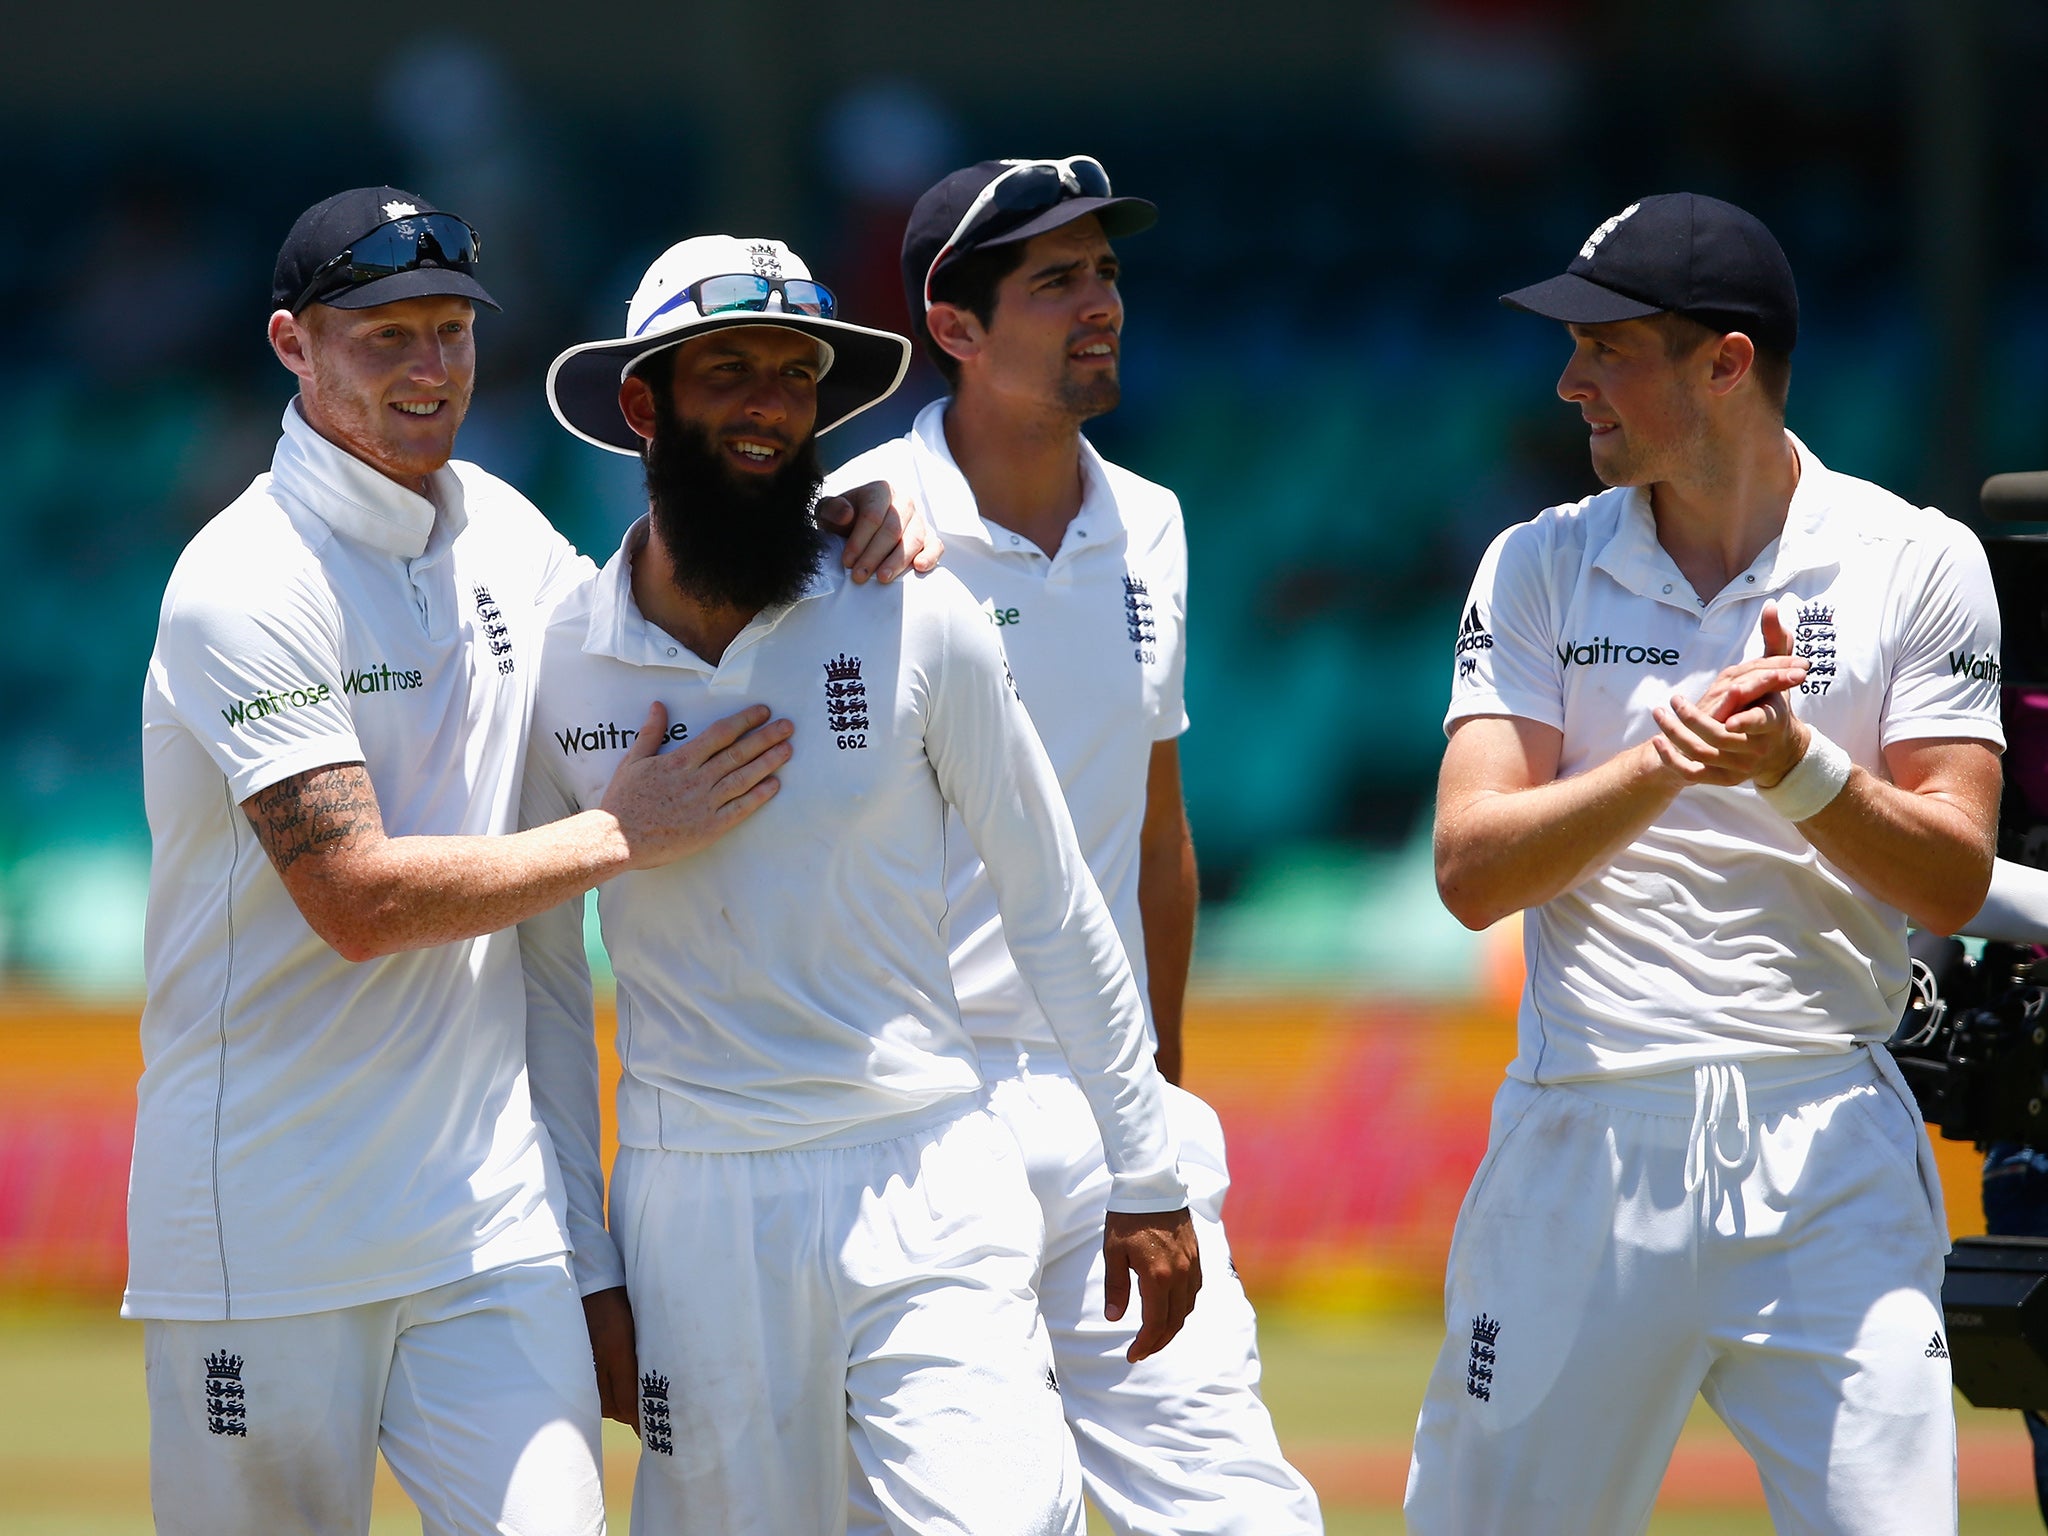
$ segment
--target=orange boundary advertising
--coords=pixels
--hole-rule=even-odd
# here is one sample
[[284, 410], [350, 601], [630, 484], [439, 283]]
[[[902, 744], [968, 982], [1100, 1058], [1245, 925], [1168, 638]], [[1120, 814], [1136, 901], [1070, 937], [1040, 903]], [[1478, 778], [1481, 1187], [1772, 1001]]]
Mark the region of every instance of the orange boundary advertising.
[[[1512, 1007], [1496, 987], [1491, 1001], [1462, 1004], [1294, 995], [1196, 993], [1185, 1021], [1187, 1086], [1214, 1105], [1225, 1127], [1233, 1179], [1226, 1209], [1235, 1258], [1254, 1297], [1345, 1309], [1434, 1305], [1457, 1207], [1485, 1146], [1490, 1101], [1513, 1045]], [[90, 1008], [20, 993], [0, 1004], [0, 1294], [118, 1295], [125, 1269], [125, 1200], [139, 1053], [135, 1008]], [[1936, 1140], [1953, 1231], [1982, 1232], [1976, 1153], [1965, 1144]], [[600, 1008], [598, 1029], [606, 1081], [617, 1079], [609, 1003]], [[613, 1140], [611, 1094], [604, 1095], [605, 1140]]]

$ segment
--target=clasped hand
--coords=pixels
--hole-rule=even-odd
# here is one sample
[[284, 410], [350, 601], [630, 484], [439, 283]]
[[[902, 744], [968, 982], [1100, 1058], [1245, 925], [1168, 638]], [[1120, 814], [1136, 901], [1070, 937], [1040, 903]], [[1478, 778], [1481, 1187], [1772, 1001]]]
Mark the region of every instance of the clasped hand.
[[1805, 681], [1808, 661], [1792, 655], [1791, 639], [1774, 603], [1762, 615], [1763, 655], [1723, 669], [1696, 702], [1673, 695], [1668, 704], [1652, 709], [1661, 734], [1649, 740], [1661, 766], [1684, 784], [1732, 786], [1751, 780], [1764, 789], [1774, 785], [1800, 761], [1806, 750], [1811, 730], [1792, 713], [1785, 691]]

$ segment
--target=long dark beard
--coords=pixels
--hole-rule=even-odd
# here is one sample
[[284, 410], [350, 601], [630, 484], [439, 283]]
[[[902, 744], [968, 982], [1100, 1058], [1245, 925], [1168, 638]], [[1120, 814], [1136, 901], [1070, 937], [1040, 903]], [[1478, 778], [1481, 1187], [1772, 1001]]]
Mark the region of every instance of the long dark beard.
[[822, 478], [814, 436], [806, 438], [777, 472], [756, 482], [741, 480], [723, 461], [719, 448], [706, 434], [663, 411], [644, 459], [652, 521], [672, 559], [676, 585], [686, 596], [709, 605], [753, 611], [794, 601], [802, 595], [821, 563], [828, 543], [811, 516]]

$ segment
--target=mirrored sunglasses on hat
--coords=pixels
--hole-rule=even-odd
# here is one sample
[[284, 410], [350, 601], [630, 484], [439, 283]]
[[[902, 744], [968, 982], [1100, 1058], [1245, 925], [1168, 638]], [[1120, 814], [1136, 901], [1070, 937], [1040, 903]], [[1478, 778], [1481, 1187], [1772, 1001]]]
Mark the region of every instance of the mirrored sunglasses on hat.
[[353, 240], [349, 246], [317, 268], [290, 308], [295, 313], [317, 298], [409, 271], [424, 268], [446, 269], [473, 276], [480, 255], [480, 236], [463, 220], [447, 213], [413, 214], [386, 223]]
[[809, 279], [771, 277], [748, 273], [715, 275], [692, 283], [663, 302], [631, 333], [636, 337], [643, 335], [658, 318], [686, 303], [694, 304], [700, 317], [735, 311], [771, 312], [770, 297], [781, 295], [783, 313], [798, 313], [822, 319], [835, 318], [836, 298], [827, 286]]
[[1008, 215], [1041, 212], [1070, 197], [1108, 198], [1112, 193], [1106, 170], [1094, 157], [1082, 155], [1053, 160], [1016, 161], [982, 188], [927, 269], [922, 293], [927, 314], [933, 305], [932, 283], [938, 269], [957, 248], [969, 242], [971, 236]]

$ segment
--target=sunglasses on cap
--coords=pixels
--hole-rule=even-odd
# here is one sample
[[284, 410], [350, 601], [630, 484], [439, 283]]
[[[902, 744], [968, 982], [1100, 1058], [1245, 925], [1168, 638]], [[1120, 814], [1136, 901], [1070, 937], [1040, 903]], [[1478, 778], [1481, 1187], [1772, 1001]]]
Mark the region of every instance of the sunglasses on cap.
[[480, 236], [463, 220], [447, 213], [412, 214], [388, 222], [353, 240], [349, 247], [320, 265], [292, 305], [294, 314], [316, 297], [420, 268], [446, 269], [472, 275], [480, 255]]
[[939, 266], [973, 234], [978, 220], [984, 229], [1005, 215], [1047, 210], [1069, 197], [1110, 197], [1110, 183], [1105, 169], [1095, 158], [1083, 155], [1053, 160], [1026, 160], [1013, 162], [980, 191], [926, 271], [923, 294], [927, 314], [933, 305], [932, 283]]
[[836, 311], [836, 298], [827, 286], [809, 279], [770, 277], [750, 273], [716, 275], [688, 285], [656, 308], [633, 332], [634, 337], [642, 336], [658, 317], [688, 302], [695, 305], [701, 317], [736, 311], [769, 312], [770, 297], [779, 294], [782, 299], [781, 312], [806, 315], [817, 319], [833, 319]]

